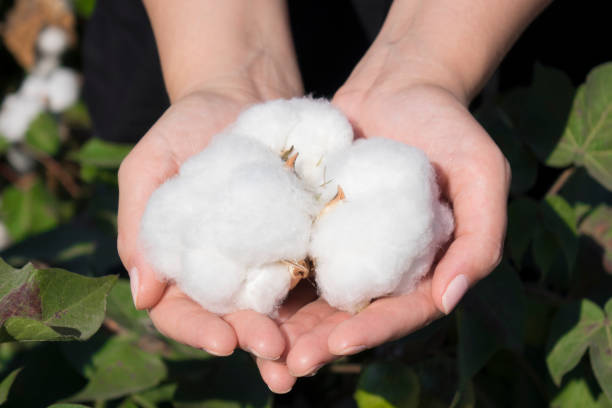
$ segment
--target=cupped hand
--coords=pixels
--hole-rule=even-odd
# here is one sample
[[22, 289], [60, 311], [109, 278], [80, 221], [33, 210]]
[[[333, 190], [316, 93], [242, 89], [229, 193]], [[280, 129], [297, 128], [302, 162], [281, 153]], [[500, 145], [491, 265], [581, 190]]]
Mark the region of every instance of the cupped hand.
[[174, 284], [167, 284], [158, 280], [156, 274], [144, 258], [139, 245], [140, 221], [150, 195], [163, 182], [177, 173], [180, 166], [186, 159], [204, 149], [212, 137], [233, 121], [242, 109], [263, 99], [257, 92], [246, 91], [238, 86], [232, 86], [227, 91], [220, 89], [194, 92], [176, 101], [138, 143], [122, 163], [119, 171], [118, 250], [122, 261], [130, 275], [134, 303], [138, 309], [149, 309], [151, 318], [160, 332], [182, 343], [205, 350], [216, 355], [230, 355], [237, 345], [265, 358], [278, 358], [285, 348], [285, 342], [275, 322], [267, 317], [251, 311], [243, 311], [220, 317], [205, 310], [179, 290]]
[[477, 122], [462, 103], [451, 93], [440, 87], [429, 85], [414, 85], [403, 88], [381, 87], [366, 90], [345, 88], [338, 92], [333, 101], [349, 118], [358, 137], [387, 137], [418, 147], [425, 151], [436, 169], [444, 196], [452, 205], [456, 226], [453, 238], [445, 253], [429, 275], [421, 282], [414, 292], [405, 295], [378, 299], [354, 316], [335, 310], [319, 299], [303, 307], [280, 325], [288, 343], [284, 360], [280, 362], [257, 360], [263, 378], [274, 390], [293, 383], [294, 377], [312, 374], [323, 365], [343, 355], [350, 355], [411, 333], [443, 315], [450, 313], [468, 289], [491, 272], [500, 261], [506, 225], [506, 203], [510, 181], [510, 169], [506, 160], [491, 138]]

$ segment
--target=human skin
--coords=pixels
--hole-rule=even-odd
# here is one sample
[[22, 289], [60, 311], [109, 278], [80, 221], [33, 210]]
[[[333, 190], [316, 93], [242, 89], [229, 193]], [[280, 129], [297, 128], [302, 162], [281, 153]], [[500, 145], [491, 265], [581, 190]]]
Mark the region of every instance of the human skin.
[[352, 354], [403, 336], [452, 311], [467, 289], [492, 271], [501, 257], [506, 221], [506, 203], [511, 171], [501, 152], [467, 110], [468, 104], [525, 26], [548, 2], [544, 0], [498, 0], [493, 8], [491, 2], [468, 0], [396, 0], [376, 41], [332, 100], [348, 117], [360, 137], [381, 136], [399, 140], [422, 148], [436, 167], [445, 197], [452, 203], [457, 228], [451, 244], [435, 268], [412, 294], [378, 299], [354, 317], [330, 307], [306, 285], [300, 285], [281, 308], [277, 321], [247, 310], [220, 317], [207, 312], [172, 285], [159, 282], [138, 248], [139, 222], [151, 192], [176, 172], [182, 162], [205, 147], [210, 137], [232, 121], [243, 107], [263, 100], [300, 95], [302, 91], [289, 34], [283, 1], [224, 2], [183, 0], [166, 8], [161, 0], [144, 1], [154, 29], [172, 105], [140, 142], [121, 165], [119, 180], [120, 189], [118, 246], [121, 259], [130, 273], [135, 305], [148, 310], [159, 331], [181, 342], [220, 355], [228, 355], [238, 346], [256, 355], [261, 376], [273, 392], [289, 392], [297, 377], [310, 374], [341, 355]]

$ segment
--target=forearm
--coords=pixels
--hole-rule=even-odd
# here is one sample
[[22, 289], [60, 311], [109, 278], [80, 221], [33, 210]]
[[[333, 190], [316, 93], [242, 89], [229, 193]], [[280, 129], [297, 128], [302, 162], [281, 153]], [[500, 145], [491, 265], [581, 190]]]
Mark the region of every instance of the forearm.
[[369, 78], [390, 76], [395, 83], [427, 83], [445, 88], [466, 104], [473, 98], [527, 25], [549, 4], [551, 0], [396, 0], [378, 37], [354, 73], [352, 79], [360, 81]]
[[292, 45], [285, 0], [180, 0], [170, 3], [164, 0], [143, 0], [152, 24], [160, 56], [164, 78], [169, 95], [173, 101], [195, 90], [207, 87], [224, 87], [230, 89], [234, 87], [253, 86], [262, 96], [301, 92], [301, 83]]

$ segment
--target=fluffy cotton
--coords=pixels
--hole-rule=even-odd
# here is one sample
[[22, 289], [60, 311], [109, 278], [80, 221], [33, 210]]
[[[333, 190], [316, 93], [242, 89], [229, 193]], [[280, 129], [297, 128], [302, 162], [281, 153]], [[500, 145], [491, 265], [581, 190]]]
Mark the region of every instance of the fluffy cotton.
[[350, 148], [330, 158], [328, 169], [330, 181], [323, 196], [328, 200], [340, 185], [346, 197], [327, 210], [318, 219], [313, 228], [309, 252], [316, 266], [316, 282], [322, 297], [332, 306], [351, 312], [358, 311], [373, 299], [389, 294], [409, 292], [429, 269], [436, 253], [443, 243], [447, 241], [453, 229], [453, 221], [450, 209], [440, 201], [434, 171], [424, 153], [418, 149], [401, 143], [385, 139], [370, 139], [356, 141]]
[[310, 236], [310, 230], [317, 207], [315, 201], [292, 171], [284, 167], [281, 158], [265, 146], [250, 139], [226, 133], [216, 136], [209, 147], [184, 163], [178, 175], [165, 183], [151, 196], [142, 220], [141, 239], [148, 258], [162, 276], [175, 281], [182, 290], [208, 310], [223, 314], [246, 307], [270, 315], [289, 290], [290, 270], [282, 261], [298, 262], [306, 257]]
[[326, 175], [327, 157], [349, 146], [353, 139], [352, 127], [344, 115], [328, 101], [323, 99], [301, 98], [296, 98], [289, 100], [278, 100], [256, 105], [243, 112], [232, 127], [233, 132], [253, 138], [268, 146], [271, 150], [279, 154], [292, 150], [290, 154], [299, 153], [294, 166], [298, 176], [312, 189], [316, 191], [327, 182]]
[[[150, 198], [142, 220], [140, 237], [147, 258], [162, 277], [173, 281], [188, 295], [210, 311], [221, 314], [246, 309], [273, 315], [294, 282], [292, 265], [310, 258], [321, 297], [333, 306], [351, 312], [357, 311], [378, 297], [409, 292], [430, 268], [436, 254], [453, 232], [453, 219], [449, 207], [441, 202], [433, 168], [422, 150], [386, 139], [353, 140], [352, 128], [346, 118], [327, 101], [303, 98], [273, 101], [253, 106], [242, 113], [234, 124], [213, 138], [208, 147], [185, 162], [176, 176], [159, 187]], [[297, 156], [293, 169], [283, 161], [296, 152]], [[346, 197], [335, 197], [341, 187]]]
[[37, 40], [37, 45], [40, 52], [46, 56], [56, 56], [62, 53], [68, 47], [68, 36], [65, 30], [56, 26], [47, 26], [39, 34]]
[[47, 97], [49, 109], [53, 112], [58, 113], [63, 111], [73, 105], [77, 101], [79, 93], [79, 78], [77, 73], [73, 69], [59, 67], [51, 72], [47, 80]]
[[44, 102], [36, 98], [27, 97], [20, 94], [8, 94], [5, 98], [0, 109], [0, 134], [4, 136], [9, 142], [17, 142], [23, 139], [31, 121], [37, 117], [44, 110]]

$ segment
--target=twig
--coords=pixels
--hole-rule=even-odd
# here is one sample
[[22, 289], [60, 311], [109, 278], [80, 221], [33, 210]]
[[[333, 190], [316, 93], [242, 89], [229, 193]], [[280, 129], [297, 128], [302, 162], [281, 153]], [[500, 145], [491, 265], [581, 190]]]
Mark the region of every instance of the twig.
[[47, 172], [55, 177], [62, 185], [71, 196], [73, 198], [77, 198], [80, 196], [81, 190], [80, 188], [71, 175], [71, 174], [64, 170], [60, 164], [50, 156], [44, 154], [36, 153], [35, 157], [45, 168]]
[[572, 174], [576, 171], [576, 167], [572, 166], [564, 170], [557, 179], [545, 195], [548, 196], [554, 195], [558, 193]]
[[362, 369], [362, 365], [361, 364], [353, 363], [348, 363], [344, 364], [335, 364], [330, 367], [330, 371], [333, 373], [340, 374], [357, 374], [361, 373]]
[[16, 184], [18, 181], [20, 177], [18, 173], [12, 168], [8, 165], [2, 162], [0, 162], [0, 176], [1, 176], [5, 179], [12, 184]]

